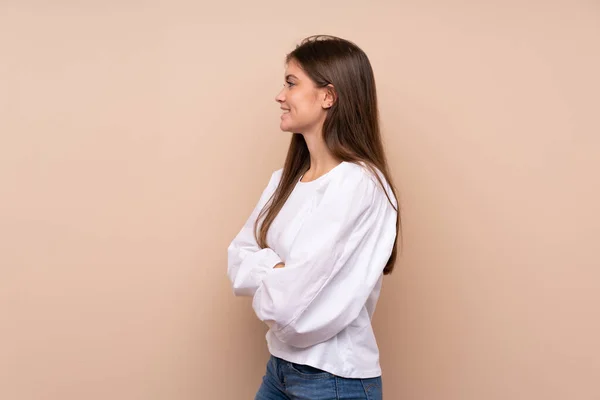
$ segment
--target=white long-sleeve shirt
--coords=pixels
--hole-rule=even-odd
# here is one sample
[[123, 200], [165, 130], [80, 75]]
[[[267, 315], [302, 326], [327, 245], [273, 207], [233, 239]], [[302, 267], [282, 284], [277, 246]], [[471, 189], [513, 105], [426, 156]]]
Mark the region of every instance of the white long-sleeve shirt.
[[[268, 248], [261, 249], [254, 238], [254, 225], [258, 214], [278, 185], [283, 169], [274, 172], [258, 203], [243, 227], [228, 248], [228, 273], [235, 295], [253, 296], [253, 308], [257, 316], [269, 326], [266, 338], [271, 355], [296, 363], [309, 365], [342, 377], [353, 378], [367, 378], [380, 376], [379, 352], [371, 324], [371, 319], [381, 290], [384, 268], [392, 252], [396, 234], [397, 203], [383, 175], [378, 172], [395, 207], [390, 203], [375, 176], [363, 165], [343, 161], [326, 174], [310, 182], [297, 182], [293, 191], [269, 229], [267, 236]], [[284, 268], [272, 268], [280, 262], [286, 263]]]

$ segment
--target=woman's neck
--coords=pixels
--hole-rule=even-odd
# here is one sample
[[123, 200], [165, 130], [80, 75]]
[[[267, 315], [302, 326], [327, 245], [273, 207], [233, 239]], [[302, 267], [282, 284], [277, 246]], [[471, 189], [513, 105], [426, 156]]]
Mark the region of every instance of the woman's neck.
[[308, 181], [316, 179], [325, 174], [340, 164], [341, 160], [339, 160], [330, 153], [323, 140], [321, 135], [303, 135], [307, 145], [310, 155], [310, 168], [305, 172], [303, 180]]

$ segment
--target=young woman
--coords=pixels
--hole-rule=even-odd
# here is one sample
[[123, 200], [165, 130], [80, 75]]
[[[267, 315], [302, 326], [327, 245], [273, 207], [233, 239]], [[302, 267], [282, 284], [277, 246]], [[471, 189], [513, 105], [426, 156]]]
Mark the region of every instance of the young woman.
[[271, 356], [262, 383], [255, 400], [287, 399], [381, 399], [382, 383], [378, 348], [370, 322], [381, 290], [383, 275], [391, 273], [396, 259], [396, 246], [400, 224], [396, 192], [391, 181], [380, 135], [375, 83], [372, 69], [366, 54], [352, 42], [331, 36], [310, 36], [286, 57], [285, 85], [276, 98], [282, 109], [280, 129], [293, 133], [284, 167], [274, 172], [257, 205], [244, 226], [228, 247], [228, 273], [235, 295], [253, 296], [253, 307], [257, 316], [270, 327], [266, 337]]

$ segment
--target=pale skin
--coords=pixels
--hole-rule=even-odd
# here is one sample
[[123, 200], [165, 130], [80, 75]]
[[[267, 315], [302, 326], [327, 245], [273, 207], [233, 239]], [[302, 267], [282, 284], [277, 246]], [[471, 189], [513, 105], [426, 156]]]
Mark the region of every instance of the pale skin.
[[[318, 88], [310, 78], [295, 61], [291, 60], [286, 66], [284, 77], [284, 87], [275, 98], [283, 111], [281, 118], [280, 127], [282, 131], [302, 134], [306, 142], [310, 155], [310, 166], [302, 178], [302, 182], [308, 182], [318, 178], [340, 164], [341, 160], [336, 159], [328, 150], [323, 139], [323, 126], [328, 110], [336, 100], [335, 88], [331, 84], [323, 88]], [[285, 263], [279, 263], [273, 268], [285, 268]]]

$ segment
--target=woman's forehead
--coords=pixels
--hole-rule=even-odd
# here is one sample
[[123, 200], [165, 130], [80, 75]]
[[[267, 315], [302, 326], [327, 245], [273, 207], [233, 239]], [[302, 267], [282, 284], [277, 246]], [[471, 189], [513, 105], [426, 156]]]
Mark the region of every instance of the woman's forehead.
[[285, 74], [286, 78], [289, 75], [293, 75], [297, 78], [301, 78], [301, 77], [305, 76], [303, 70], [299, 67], [297, 63], [292, 60], [288, 64], [287, 62], [285, 70]]

